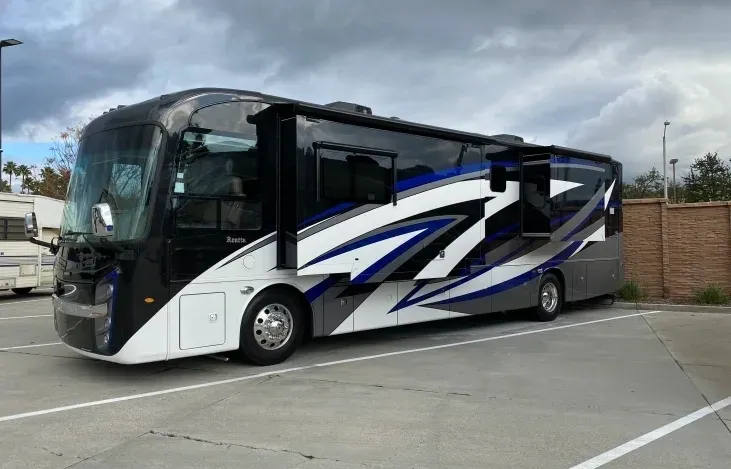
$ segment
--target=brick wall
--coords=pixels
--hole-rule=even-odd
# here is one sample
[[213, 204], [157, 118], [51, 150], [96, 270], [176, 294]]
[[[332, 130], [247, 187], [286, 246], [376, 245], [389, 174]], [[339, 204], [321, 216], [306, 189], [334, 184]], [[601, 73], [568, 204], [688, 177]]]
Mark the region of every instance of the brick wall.
[[731, 202], [719, 202], [680, 204], [668, 204], [665, 199], [623, 200], [624, 222], [623, 247], [626, 279], [636, 280], [651, 297], [681, 300], [691, 297], [694, 290], [712, 283], [718, 284], [731, 293]]

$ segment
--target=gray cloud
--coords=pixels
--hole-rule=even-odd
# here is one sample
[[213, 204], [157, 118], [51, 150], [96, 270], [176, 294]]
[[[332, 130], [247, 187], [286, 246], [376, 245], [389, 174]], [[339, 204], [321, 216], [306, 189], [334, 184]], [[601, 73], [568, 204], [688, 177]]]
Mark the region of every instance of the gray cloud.
[[11, 132], [18, 129], [23, 123], [38, 121], [52, 116], [65, 117], [72, 103], [103, 95], [111, 90], [128, 88], [151, 66], [148, 55], [135, 54], [133, 50], [121, 51], [111, 51], [105, 48], [96, 48], [94, 41], [103, 35], [103, 18], [108, 15], [112, 16], [118, 13], [120, 6], [113, 5], [75, 25], [69, 25], [51, 31], [25, 30], [17, 27], [3, 30], [5, 36], [18, 38], [24, 41], [23, 45], [3, 50], [4, 75], [3, 80], [4, 88], [3, 101], [5, 130]]
[[445, 2], [418, 0], [318, 0], [304, 1], [150, 0], [144, 11], [132, 0], [97, 2], [42, 1], [0, 5], [0, 26], [6, 35], [26, 40], [26, 44], [4, 54], [5, 131], [16, 137], [46, 129], [40, 123], [50, 120], [61, 126], [118, 103], [104, 100], [143, 99], [151, 95], [194, 86], [224, 86], [259, 90], [317, 102], [345, 99], [371, 105], [377, 113], [486, 133], [517, 133], [544, 143], [569, 144], [590, 150], [607, 152], [625, 161], [629, 173], [643, 170], [657, 162], [657, 135], [665, 118], [674, 120], [669, 148], [685, 161], [706, 151], [729, 146], [731, 136], [725, 129], [731, 107], [731, 93], [724, 90], [731, 74], [731, 61], [725, 48], [731, 39], [727, 24], [731, 16], [731, 4], [720, 0], [692, 1], [671, 0], [565, 1], [543, 2], [516, 0], [498, 5], [480, 0]]

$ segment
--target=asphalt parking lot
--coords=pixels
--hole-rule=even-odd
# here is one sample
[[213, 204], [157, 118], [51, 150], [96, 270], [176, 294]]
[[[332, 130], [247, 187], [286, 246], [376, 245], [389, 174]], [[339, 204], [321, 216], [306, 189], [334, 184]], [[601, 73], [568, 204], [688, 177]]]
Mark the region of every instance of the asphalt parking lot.
[[128, 367], [82, 358], [59, 344], [53, 328], [48, 295], [38, 294], [23, 298], [0, 292], [0, 468], [196, 468], [406, 468], [504, 467], [527, 468], [729, 468], [731, 449], [731, 314], [660, 312], [640, 315], [637, 311], [595, 306], [572, 307], [554, 322], [541, 324], [523, 320], [519, 315], [466, 318], [312, 341], [285, 363], [268, 369], [202, 357], [172, 362]]

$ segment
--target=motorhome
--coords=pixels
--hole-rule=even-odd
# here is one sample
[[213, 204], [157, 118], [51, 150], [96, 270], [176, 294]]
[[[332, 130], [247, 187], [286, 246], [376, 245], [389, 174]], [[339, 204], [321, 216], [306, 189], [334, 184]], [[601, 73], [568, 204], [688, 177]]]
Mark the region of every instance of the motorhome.
[[[112, 109], [88, 124], [83, 133], [61, 224], [61, 240], [50, 246], [56, 255], [53, 305], [54, 323], [61, 340], [78, 353], [99, 359], [128, 364], [230, 352], [261, 366], [286, 361], [305, 337], [319, 337], [478, 314], [530, 308], [538, 321], [552, 321], [565, 303], [613, 293], [623, 281], [621, 254], [622, 218], [622, 164], [608, 156], [559, 146], [534, 145], [510, 135], [491, 136], [437, 127], [375, 115], [368, 106], [344, 102], [321, 105], [248, 91], [225, 89], [191, 89]], [[46, 215], [27, 213], [26, 232], [36, 243], [36, 223]]]

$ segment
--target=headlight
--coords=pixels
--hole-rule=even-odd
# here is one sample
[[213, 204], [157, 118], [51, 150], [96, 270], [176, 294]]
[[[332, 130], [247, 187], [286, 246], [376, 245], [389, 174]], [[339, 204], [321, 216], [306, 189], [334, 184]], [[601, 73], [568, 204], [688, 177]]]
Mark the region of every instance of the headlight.
[[104, 304], [112, 298], [114, 292], [114, 288], [110, 280], [106, 280], [96, 286], [95, 290], [95, 294], [94, 305]]
[[[107, 315], [102, 318], [95, 319], [97, 326], [96, 331], [97, 335], [106, 333], [110, 330], [112, 322], [112, 317], [108, 312]], [[102, 323], [99, 325], [100, 321]]]

